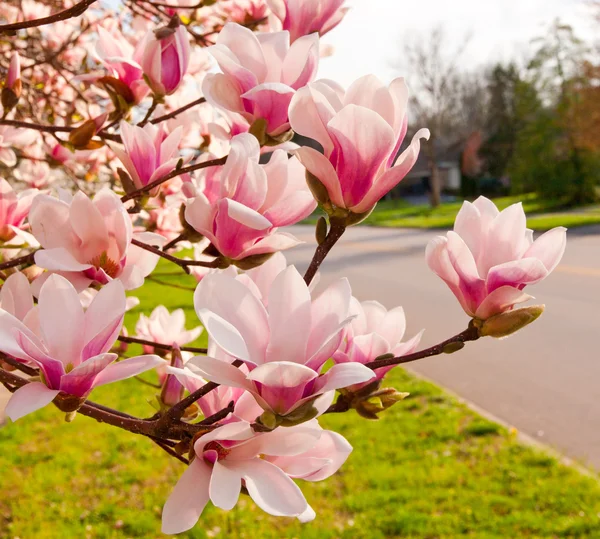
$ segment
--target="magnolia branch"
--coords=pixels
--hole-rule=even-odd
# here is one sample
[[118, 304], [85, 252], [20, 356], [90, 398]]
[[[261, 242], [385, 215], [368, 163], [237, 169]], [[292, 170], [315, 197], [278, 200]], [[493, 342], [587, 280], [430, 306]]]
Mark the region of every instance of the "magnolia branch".
[[390, 366], [403, 364], [445, 353], [452, 353], [461, 349], [466, 342], [478, 340], [480, 338], [479, 329], [471, 322], [466, 330], [436, 345], [418, 352], [399, 357], [395, 357], [373, 361], [366, 364], [367, 367], [373, 369]]
[[[159, 349], [170, 351], [173, 349], [173, 346], [138, 338], [134, 337], [123, 336], [119, 336], [118, 339], [121, 342], [132, 344], [139, 344]], [[186, 351], [200, 354], [204, 354], [208, 351], [206, 348], [188, 347], [182, 346], [184, 347], [177, 347], [182, 351]]]
[[198, 163], [185, 167], [177, 168], [167, 175], [123, 196], [120, 201], [124, 202], [137, 198], [159, 186], [167, 181], [180, 175], [213, 166], [219, 166], [224, 164], [228, 156], [225, 156], [220, 158]]
[[170, 119], [174, 118], [178, 115], [191, 108], [195, 106], [203, 103], [206, 101], [204, 97], [202, 97], [179, 108], [167, 114], [165, 114], [150, 121], [151, 124], [157, 124]]
[[345, 225], [332, 221], [330, 229], [324, 240], [320, 243], [315, 251], [313, 258], [304, 276], [304, 279], [307, 285], [309, 285], [323, 262], [330, 251], [336, 243], [341, 237], [345, 231]]
[[2, 25], [0, 25], [0, 34], [5, 33], [13, 32], [18, 30], [42, 26], [65, 20], [82, 15], [96, 0], [83, 0], [67, 9], [49, 16], [37, 19]]
[[[31, 122], [27, 122], [14, 120], [0, 119], [0, 125], [5, 125], [18, 128], [29, 129], [35, 130], [41, 132], [53, 134], [62, 133], [69, 133], [75, 130], [78, 127], [64, 126], [56, 126], [36, 124]], [[121, 138], [120, 135], [106, 133], [101, 131], [95, 135], [99, 137], [99, 138], [116, 142], [121, 142]]]
[[183, 269], [186, 273], [190, 273], [189, 266], [199, 266], [209, 268], [216, 268], [220, 267], [220, 261], [216, 259], [210, 262], [181, 259], [167, 253], [155, 247], [132, 238], [132, 244], [174, 263]]

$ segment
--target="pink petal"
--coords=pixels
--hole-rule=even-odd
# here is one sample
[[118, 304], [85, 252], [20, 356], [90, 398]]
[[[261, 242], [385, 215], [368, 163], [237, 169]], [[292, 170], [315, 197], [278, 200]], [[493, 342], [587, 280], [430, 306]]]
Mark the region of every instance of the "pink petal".
[[374, 372], [370, 369], [359, 363], [344, 363], [342, 364], [337, 364], [330, 368], [324, 375], [320, 377], [318, 381], [315, 385], [315, 392], [324, 393], [332, 390], [344, 388], [356, 384], [368, 381], [375, 377]]
[[47, 387], [41, 382], [31, 382], [21, 387], [15, 391], [8, 402], [5, 409], [5, 413], [12, 421], [16, 421], [24, 416], [40, 409], [51, 403], [59, 392], [59, 390], [52, 390]]
[[39, 296], [39, 310], [41, 331], [50, 356], [60, 360], [65, 366], [69, 364], [76, 367], [79, 363], [84, 342], [84, 312], [78, 294], [69, 281], [58, 275], [54, 274], [49, 277], [42, 287]]
[[283, 64], [282, 75], [282, 82], [297, 90], [305, 86], [314, 79], [317, 72], [319, 61], [319, 38], [318, 34], [315, 33], [298, 38], [291, 46]]
[[522, 256], [525, 258], [533, 257], [538, 259], [543, 263], [546, 268], [548, 273], [551, 273], [556, 267], [562, 258], [566, 247], [566, 228], [562, 227], [557, 227], [541, 235]]
[[[250, 290], [231, 276], [219, 274], [212, 274], [205, 277], [198, 286], [194, 295], [194, 303], [195, 309], [212, 338], [225, 350], [233, 356], [259, 364], [264, 362], [266, 350], [269, 340], [269, 331], [267, 313], [261, 303]], [[222, 320], [228, 323], [223, 325]]]
[[80, 263], [66, 248], [58, 247], [60, 248], [46, 249], [36, 251], [34, 257], [35, 263], [40, 267], [52, 271], [71, 271], [75, 272], [80, 271], [84, 271], [91, 268], [92, 264], [86, 264]]
[[261, 118], [267, 120], [267, 133], [273, 135], [278, 135], [289, 128], [288, 110], [291, 100], [294, 94], [294, 89], [282, 83], [264, 83], [253, 88], [241, 95], [244, 105], [247, 112], [251, 113], [256, 119]]
[[484, 299], [479, 306], [473, 316], [480, 319], [484, 320], [492, 316], [509, 310], [515, 305], [532, 299], [532, 297], [518, 289], [510, 286], [503, 286], [495, 290]]
[[108, 366], [96, 377], [93, 385], [95, 387], [122, 380], [132, 377], [165, 364], [165, 361], [156, 355], [145, 355], [126, 359]]
[[211, 477], [211, 470], [202, 459], [195, 458], [184, 472], [175, 486], [164, 506], [162, 514], [162, 532], [166, 534], [176, 534], [189, 530], [195, 525], [209, 500], [209, 485]]
[[242, 476], [250, 496], [261, 509], [269, 514], [276, 516], [296, 516], [302, 514], [307, 508], [307, 503], [302, 493], [296, 484], [282, 471], [277, 466], [260, 459], [253, 459], [249, 461], [238, 461], [234, 463], [235, 468]]
[[400, 156], [393, 167], [385, 172], [381, 177], [379, 177], [372, 187], [362, 200], [357, 202], [352, 209], [357, 213], [362, 213], [367, 211], [373, 207], [376, 203], [405, 177], [412, 168], [416, 162], [420, 151], [420, 139], [424, 138], [428, 141], [430, 134], [427, 129], [421, 129], [414, 135], [410, 145]]
[[492, 292], [496, 289], [506, 285], [518, 288], [522, 285], [533, 284], [540, 281], [548, 275], [547, 269], [541, 261], [536, 258], [522, 258], [524, 259], [509, 262], [492, 267], [489, 272], [486, 282], [488, 292]]
[[240, 369], [225, 361], [205, 356], [196, 356], [187, 362], [195, 366], [199, 370], [199, 374], [204, 378], [213, 382], [233, 387], [239, 387], [245, 389], [252, 389], [252, 385], [248, 382], [246, 374]]
[[29, 281], [23, 273], [17, 272], [8, 277], [4, 283], [0, 291], [0, 303], [3, 309], [11, 314], [20, 320], [24, 319], [26, 314], [33, 308], [34, 304]]
[[269, 315], [270, 339], [267, 351], [267, 361], [279, 360], [283, 358], [299, 363], [304, 363], [305, 359], [307, 342], [306, 336], [309, 334], [311, 325], [311, 299], [309, 291], [304, 280], [294, 266], [290, 266], [276, 276], [269, 294]]
[[315, 149], [308, 147], [302, 147], [295, 151], [294, 153], [304, 167], [324, 185], [331, 200], [337, 207], [344, 207], [344, 200], [340, 180], [334, 167], [326, 157]]
[[218, 461], [214, 463], [210, 481], [209, 492], [210, 498], [214, 505], [224, 510], [231, 510], [237, 503], [241, 489], [241, 473], [233, 467], [229, 467], [226, 463], [222, 463]]
[[94, 381], [99, 373], [101, 372], [118, 358], [117, 354], [104, 353], [94, 357], [91, 357], [83, 362], [68, 373], [62, 376], [60, 384], [60, 390], [65, 393], [81, 397], [87, 396], [94, 385]]

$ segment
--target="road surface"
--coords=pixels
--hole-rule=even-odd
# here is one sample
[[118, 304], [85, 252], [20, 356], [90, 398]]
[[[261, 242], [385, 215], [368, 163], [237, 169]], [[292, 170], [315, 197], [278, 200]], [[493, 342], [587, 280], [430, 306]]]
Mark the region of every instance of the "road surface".
[[[470, 343], [459, 353], [420, 360], [409, 367], [449, 389], [525, 433], [584, 464], [600, 469], [600, 297], [600, 226], [570, 231], [567, 251], [562, 263], [548, 279], [526, 290], [540, 303], [546, 304], [546, 311], [540, 319], [519, 333], [500, 341], [489, 338]], [[427, 240], [442, 232], [364, 227], [349, 229], [322, 266], [320, 286], [340, 276], [348, 276], [355, 296], [361, 300], [376, 299], [389, 308], [402, 305], [406, 311], [409, 337], [424, 327], [423, 347], [433, 345], [465, 329], [469, 320], [445, 284], [427, 268], [424, 257]], [[313, 227], [297, 226], [291, 231], [307, 243], [287, 252], [288, 261], [304, 270], [314, 252]]]

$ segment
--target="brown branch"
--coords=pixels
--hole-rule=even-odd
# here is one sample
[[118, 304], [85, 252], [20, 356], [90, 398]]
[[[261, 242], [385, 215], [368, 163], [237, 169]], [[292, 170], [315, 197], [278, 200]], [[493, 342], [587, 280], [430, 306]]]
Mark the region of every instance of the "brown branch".
[[[70, 133], [77, 127], [63, 126], [56, 126], [44, 125], [21, 121], [14, 120], [0, 119], [0, 125], [5, 125], [19, 128], [36, 130], [36, 131], [53, 134], [60, 133]], [[95, 135], [99, 137], [99, 138], [109, 140], [116, 142], [121, 142], [122, 140], [120, 135], [105, 133], [101, 131]]]
[[65, 10], [43, 18], [31, 20], [8, 24], [0, 25], [0, 34], [5, 33], [13, 32], [18, 30], [42, 26], [65, 20], [82, 15], [95, 0], [82, 0], [82, 1]]
[[4, 262], [0, 264], [0, 271], [10, 268], [18, 266], [22, 264], [29, 264], [34, 262], [34, 257], [35, 251], [26, 255]]
[[155, 247], [132, 238], [132, 244], [159, 256], [167, 260], [176, 264], [183, 269], [186, 273], [190, 273], [189, 266], [199, 266], [209, 268], [218, 268], [221, 262], [217, 259], [210, 262], [191, 260], [186, 260], [175, 257]]
[[175, 117], [181, 113], [195, 106], [203, 103], [207, 100], [203, 97], [189, 103], [174, 111], [170, 113], [161, 116], [150, 121], [151, 124], [157, 124], [164, 121], [171, 119]]
[[[172, 350], [173, 346], [160, 343], [156, 342], [134, 337], [124, 336], [119, 336], [118, 339], [119, 341], [132, 344], [139, 344], [144, 345], [151, 346], [155, 348], [166, 350]], [[180, 350], [203, 354], [207, 352], [207, 348], [187, 347], [179, 347]]]
[[330, 229], [325, 239], [316, 249], [312, 260], [303, 278], [308, 286], [314, 277], [320, 266], [330, 251], [343, 234], [345, 230], [346, 226], [335, 221], [332, 221]]
[[120, 201], [124, 202], [134, 199], [155, 188], [174, 177], [194, 171], [213, 166], [219, 166], [225, 164], [227, 156], [225, 156], [220, 158], [194, 164], [189, 166], [176, 169], [167, 175], [152, 182], [142, 187], [123, 196]]
[[436, 345], [418, 352], [399, 357], [395, 357], [381, 360], [376, 360], [364, 365], [374, 370], [375, 369], [388, 366], [403, 364], [444, 353], [451, 353], [462, 348], [466, 342], [478, 340], [480, 338], [479, 329], [470, 323], [468, 328], [462, 332]]
[[223, 419], [233, 412], [235, 408], [235, 402], [231, 401], [227, 407], [206, 418], [197, 424], [199, 426], [205, 426], [212, 425]]
[[159, 104], [159, 100], [157, 99], [155, 95], [153, 95], [152, 98], [152, 102], [143, 119], [137, 126], [141, 128], [145, 126], [149, 121], [152, 115], [156, 109]]

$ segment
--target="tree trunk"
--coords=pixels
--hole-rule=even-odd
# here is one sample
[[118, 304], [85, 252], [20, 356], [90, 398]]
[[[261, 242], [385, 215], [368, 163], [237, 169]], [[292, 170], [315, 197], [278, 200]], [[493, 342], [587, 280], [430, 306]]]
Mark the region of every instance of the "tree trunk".
[[430, 186], [430, 203], [432, 207], [436, 207], [440, 205], [441, 201], [441, 181], [440, 172], [435, 159], [435, 155], [431, 151], [430, 158], [430, 169], [431, 173]]

